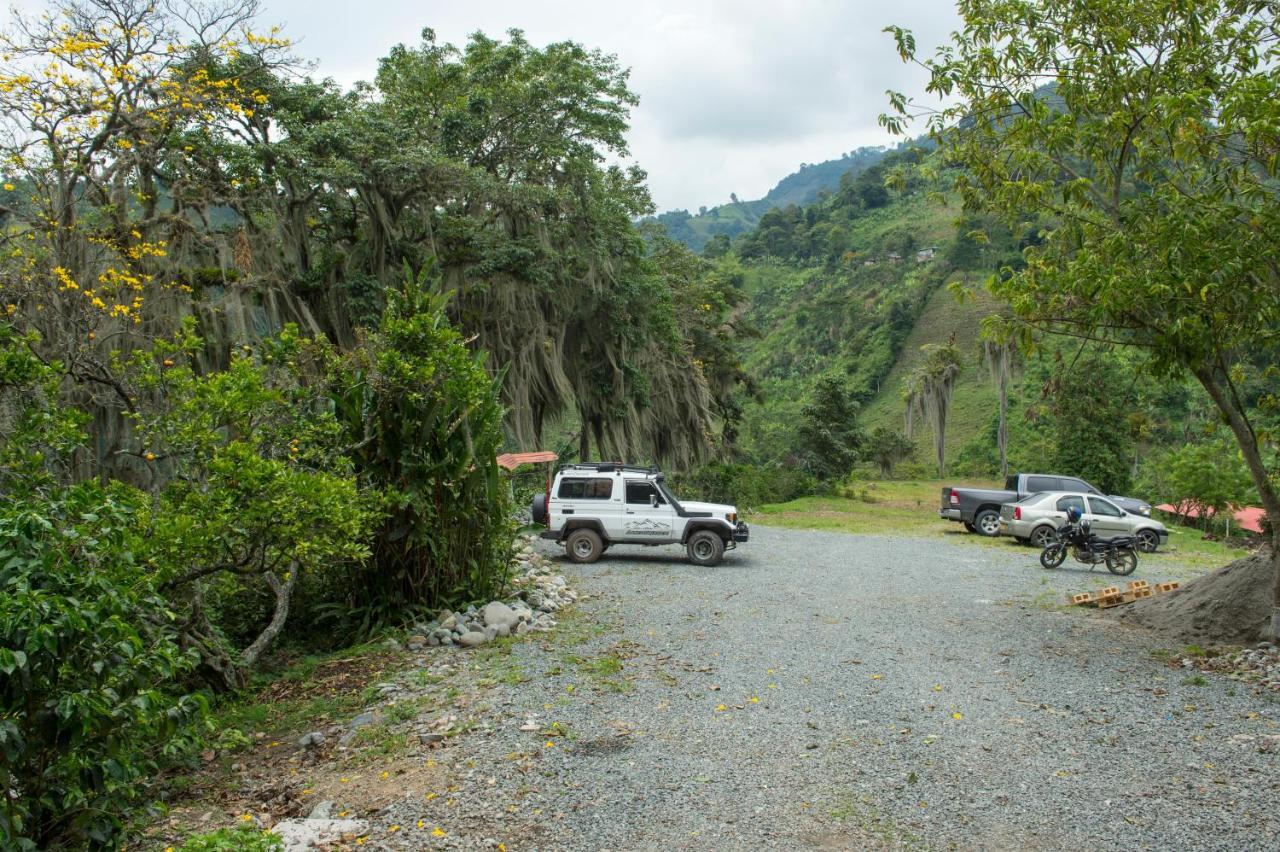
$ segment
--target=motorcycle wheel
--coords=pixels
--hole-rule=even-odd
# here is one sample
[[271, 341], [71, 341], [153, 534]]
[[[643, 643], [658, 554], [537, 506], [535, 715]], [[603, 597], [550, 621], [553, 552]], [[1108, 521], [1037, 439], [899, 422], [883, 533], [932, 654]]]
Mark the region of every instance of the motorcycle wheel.
[[1043, 549], [1040, 555], [1040, 563], [1044, 569], [1055, 569], [1062, 565], [1065, 560], [1067, 553], [1066, 546], [1060, 542], [1053, 542]]
[[1108, 551], [1106, 562], [1108, 570], [1115, 575], [1126, 576], [1133, 573], [1137, 566], [1137, 555], [1134, 550], [1127, 548]]

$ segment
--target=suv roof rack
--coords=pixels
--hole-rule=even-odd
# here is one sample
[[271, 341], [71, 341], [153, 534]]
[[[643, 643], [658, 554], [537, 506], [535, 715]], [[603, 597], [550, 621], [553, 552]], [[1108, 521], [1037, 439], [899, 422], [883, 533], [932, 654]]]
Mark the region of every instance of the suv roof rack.
[[656, 465], [647, 466], [629, 465], [619, 462], [609, 462], [587, 461], [568, 464], [561, 470], [588, 470], [596, 472], [618, 472], [627, 471], [651, 474], [661, 473]]

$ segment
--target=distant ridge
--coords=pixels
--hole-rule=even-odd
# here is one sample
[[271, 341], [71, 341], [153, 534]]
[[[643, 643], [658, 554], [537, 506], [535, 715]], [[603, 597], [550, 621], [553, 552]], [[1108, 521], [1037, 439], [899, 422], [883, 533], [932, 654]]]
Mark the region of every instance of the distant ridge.
[[756, 227], [762, 215], [771, 209], [791, 205], [804, 206], [816, 200], [825, 192], [836, 191], [843, 175], [852, 172], [855, 177], [881, 160], [892, 148], [868, 146], [856, 149], [838, 158], [815, 164], [801, 164], [798, 170], [783, 178], [761, 199], [742, 201], [736, 199], [727, 204], [702, 209], [695, 215], [686, 210], [673, 210], [658, 215], [652, 219], [663, 225], [668, 235], [700, 253], [712, 237], [721, 234], [731, 239]]

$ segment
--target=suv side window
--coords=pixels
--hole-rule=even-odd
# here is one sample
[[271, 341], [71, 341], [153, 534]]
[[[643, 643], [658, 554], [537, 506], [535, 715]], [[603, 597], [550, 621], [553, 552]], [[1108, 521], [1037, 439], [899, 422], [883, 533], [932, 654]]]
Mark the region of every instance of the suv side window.
[[1086, 511], [1085, 502], [1082, 497], [1072, 495], [1060, 498], [1057, 502], [1056, 507], [1057, 511], [1067, 512], [1071, 507], [1077, 507], [1082, 514]]
[[612, 495], [613, 478], [593, 478], [591, 479], [562, 479], [556, 495], [561, 499], [610, 499]]
[[1026, 483], [1027, 490], [1032, 493], [1050, 491], [1059, 491], [1064, 489], [1059, 487], [1059, 481], [1057, 478], [1044, 476], [1028, 476]]
[[650, 505], [652, 496], [656, 496], [660, 506], [666, 502], [649, 481], [627, 481], [626, 486], [626, 503], [633, 505]]
[[1125, 513], [1109, 501], [1100, 498], [1091, 496], [1089, 501], [1093, 514], [1112, 517], [1122, 517]]

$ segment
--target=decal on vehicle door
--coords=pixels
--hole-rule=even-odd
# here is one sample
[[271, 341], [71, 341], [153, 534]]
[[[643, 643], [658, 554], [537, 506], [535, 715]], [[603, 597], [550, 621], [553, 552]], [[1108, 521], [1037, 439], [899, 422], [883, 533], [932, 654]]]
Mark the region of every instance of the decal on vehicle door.
[[630, 520], [625, 523], [625, 531], [628, 536], [646, 537], [644, 536], [662, 537], [669, 536], [671, 529], [671, 523], [645, 518], [647, 519]]

